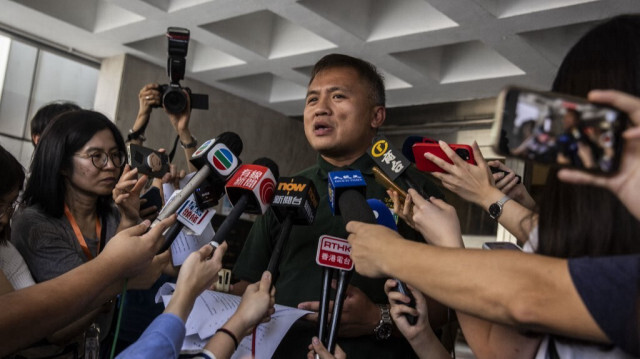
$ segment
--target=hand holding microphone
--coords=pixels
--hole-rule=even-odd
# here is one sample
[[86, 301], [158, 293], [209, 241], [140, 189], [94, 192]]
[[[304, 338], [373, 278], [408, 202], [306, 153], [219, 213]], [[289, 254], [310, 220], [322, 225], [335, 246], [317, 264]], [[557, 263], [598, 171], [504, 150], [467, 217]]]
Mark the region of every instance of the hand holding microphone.
[[[214, 139], [208, 140], [199, 147], [192, 156], [191, 163], [199, 170], [177, 195], [168, 203], [163, 207], [155, 221], [152, 223], [152, 227], [164, 219], [174, 214], [205, 181], [216, 187], [224, 186], [228, 178], [236, 171], [240, 164], [237, 154], [242, 151], [242, 142], [237, 134], [230, 132], [226, 132]], [[165, 243], [160, 250], [161, 252], [167, 250], [183, 227], [181, 223], [176, 223], [164, 233], [165, 237]]]

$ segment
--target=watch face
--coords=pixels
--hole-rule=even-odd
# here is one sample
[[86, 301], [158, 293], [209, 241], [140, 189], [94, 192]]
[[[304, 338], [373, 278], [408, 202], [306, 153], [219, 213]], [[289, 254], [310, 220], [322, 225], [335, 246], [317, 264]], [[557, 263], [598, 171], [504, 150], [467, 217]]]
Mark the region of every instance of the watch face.
[[392, 328], [390, 324], [386, 323], [382, 323], [376, 328], [375, 332], [377, 340], [381, 340], [388, 339], [391, 335]]
[[490, 205], [489, 209], [489, 213], [492, 218], [496, 219], [501, 213], [501, 207], [496, 203], [494, 203]]

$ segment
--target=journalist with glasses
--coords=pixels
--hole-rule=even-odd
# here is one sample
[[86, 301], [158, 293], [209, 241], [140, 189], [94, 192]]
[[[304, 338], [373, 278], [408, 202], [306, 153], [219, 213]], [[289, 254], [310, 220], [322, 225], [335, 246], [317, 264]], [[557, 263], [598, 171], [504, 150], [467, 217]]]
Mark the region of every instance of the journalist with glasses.
[[[52, 121], [45, 130], [34, 154], [29, 177], [24, 194], [25, 208], [15, 213], [12, 225], [12, 241], [25, 259], [36, 282], [46, 281], [67, 272], [96, 257], [109, 239], [121, 230], [139, 222], [139, 194], [146, 181], [145, 176], [138, 180], [137, 171], [125, 166], [125, 146], [123, 138], [115, 125], [103, 115], [95, 111], [79, 110], [62, 114]], [[112, 306], [108, 303], [101, 308], [77, 320], [64, 335], [50, 340], [55, 343], [79, 342], [73, 338], [81, 337], [87, 328], [98, 329], [101, 339], [109, 330]], [[160, 273], [149, 273], [149, 277], [129, 282], [129, 288], [143, 288], [152, 284]], [[60, 350], [78, 350], [67, 345], [61, 345]]]

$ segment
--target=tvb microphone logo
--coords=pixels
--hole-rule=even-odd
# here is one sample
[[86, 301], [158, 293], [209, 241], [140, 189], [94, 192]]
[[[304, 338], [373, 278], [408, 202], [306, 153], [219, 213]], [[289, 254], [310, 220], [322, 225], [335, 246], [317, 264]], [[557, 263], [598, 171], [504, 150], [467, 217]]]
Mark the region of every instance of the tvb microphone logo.
[[220, 174], [224, 176], [231, 174], [238, 164], [237, 158], [234, 155], [224, 144], [218, 144], [213, 147], [209, 153], [209, 160]]

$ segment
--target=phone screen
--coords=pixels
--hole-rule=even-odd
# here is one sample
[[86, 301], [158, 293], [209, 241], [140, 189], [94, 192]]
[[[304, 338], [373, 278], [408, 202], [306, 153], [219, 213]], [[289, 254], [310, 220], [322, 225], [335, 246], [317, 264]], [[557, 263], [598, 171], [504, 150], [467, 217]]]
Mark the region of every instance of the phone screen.
[[502, 241], [498, 242], [487, 242], [483, 243], [483, 249], [500, 249], [515, 250], [522, 251], [522, 248], [516, 244], [509, 242]]
[[542, 163], [559, 165], [606, 173], [617, 171], [622, 145], [621, 133], [626, 126], [626, 116], [615, 109], [587, 102], [586, 100], [557, 94], [539, 92], [514, 88], [509, 88], [501, 94], [498, 103], [496, 126], [500, 126], [499, 131], [494, 128], [494, 149], [500, 154], [518, 157]]

